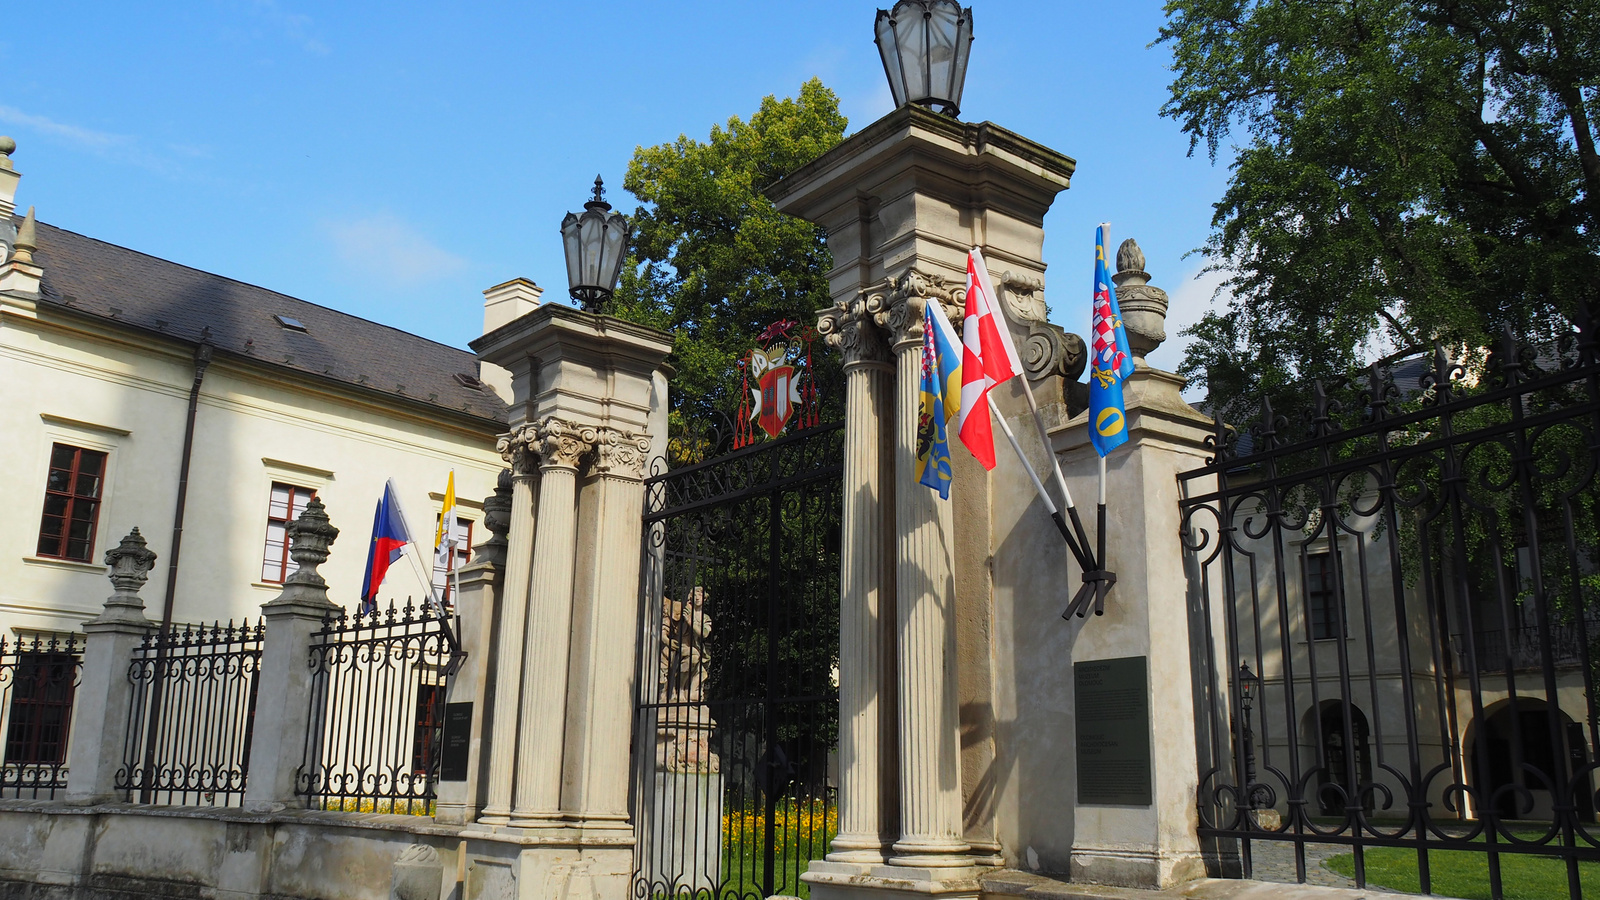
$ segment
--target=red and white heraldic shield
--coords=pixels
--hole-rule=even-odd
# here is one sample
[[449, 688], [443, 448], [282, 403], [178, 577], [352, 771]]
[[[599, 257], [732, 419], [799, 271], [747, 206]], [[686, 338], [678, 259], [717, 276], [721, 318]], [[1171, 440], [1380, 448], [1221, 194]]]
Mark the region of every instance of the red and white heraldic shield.
[[781, 434], [800, 404], [800, 378], [795, 366], [783, 364], [785, 347], [780, 345], [767, 351], [757, 350], [751, 354], [752, 367], [758, 386], [752, 390], [752, 420], [771, 437], [776, 438]]

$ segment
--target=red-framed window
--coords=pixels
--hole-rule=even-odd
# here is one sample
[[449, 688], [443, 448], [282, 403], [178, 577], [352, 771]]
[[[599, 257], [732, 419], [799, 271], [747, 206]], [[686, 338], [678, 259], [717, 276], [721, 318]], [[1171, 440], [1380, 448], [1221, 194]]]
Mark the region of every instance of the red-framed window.
[[[435, 556], [432, 578], [434, 587], [448, 607], [453, 604], [453, 592], [456, 580], [450, 574], [465, 566], [470, 561], [473, 525], [471, 520], [458, 517], [455, 531], [456, 543], [454, 552], [449, 559], [441, 561]], [[438, 525], [438, 517], [436, 517], [436, 533]]]
[[315, 494], [315, 490], [284, 483], [273, 482], [271, 491], [261, 577], [262, 582], [281, 583], [299, 567], [289, 556], [288, 525], [301, 515]]
[[414, 731], [413, 774], [424, 775], [430, 772], [437, 758], [444, 720], [446, 689], [444, 685], [419, 684], [415, 714]]
[[52, 448], [37, 548], [37, 556], [88, 562], [92, 561], [98, 519], [103, 493], [107, 453], [55, 442]]
[[5, 747], [4, 762], [10, 764], [58, 765], [65, 762], [70, 721], [75, 689], [77, 658], [71, 653], [21, 653], [14, 671]]

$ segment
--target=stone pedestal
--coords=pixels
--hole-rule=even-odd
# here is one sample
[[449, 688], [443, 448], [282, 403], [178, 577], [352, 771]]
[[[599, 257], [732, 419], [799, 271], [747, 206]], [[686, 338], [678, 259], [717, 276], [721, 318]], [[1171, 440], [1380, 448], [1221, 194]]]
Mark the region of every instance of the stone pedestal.
[[307, 739], [322, 712], [310, 709], [314, 670], [307, 665], [313, 633], [321, 628], [325, 617], [343, 612], [328, 599], [327, 584], [318, 571], [340, 531], [332, 526], [320, 500], [314, 497], [300, 517], [287, 527], [291, 556], [300, 567], [286, 579], [281, 595], [261, 606], [264, 629], [250, 757], [251, 763], [243, 804], [250, 811], [278, 810], [297, 803], [297, 779], [307, 762]]

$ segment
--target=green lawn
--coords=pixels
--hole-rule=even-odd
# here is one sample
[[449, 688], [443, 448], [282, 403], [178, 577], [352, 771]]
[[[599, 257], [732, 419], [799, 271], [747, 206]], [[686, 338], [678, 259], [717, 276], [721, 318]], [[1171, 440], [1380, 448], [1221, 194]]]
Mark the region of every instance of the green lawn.
[[[1504, 853], [1499, 856], [1504, 896], [1508, 900], [1557, 900], [1568, 897], [1566, 864], [1557, 858], [1522, 854]], [[1490, 900], [1487, 854], [1468, 851], [1429, 851], [1432, 894], [1471, 900]], [[1421, 892], [1415, 849], [1383, 847], [1364, 850], [1367, 885], [1414, 893]], [[1579, 862], [1582, 896], [1600, 898], [1600, 862]], [[1344, 854], [1328, 859], [1326, 866], [1348, 877], [1354, 877], [1354, 859], [1352, 854]]]

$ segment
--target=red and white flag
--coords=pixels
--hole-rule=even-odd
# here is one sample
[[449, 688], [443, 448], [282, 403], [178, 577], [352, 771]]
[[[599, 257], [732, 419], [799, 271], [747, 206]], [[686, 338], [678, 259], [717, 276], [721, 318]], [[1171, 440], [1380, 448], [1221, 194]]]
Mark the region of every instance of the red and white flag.
[[980, 250], [974, 248], [968, 254], [966, 309], [963, 331], [963, 354], [961, 400], [958, 429], [961, 440], [986, 469], [993, 469], [995, 462], [993, 434], [987, 395], [991, 388], [1020, 374], [1023, 368], [1012, 340]]

